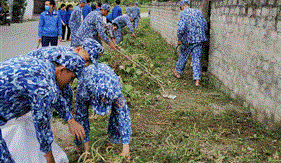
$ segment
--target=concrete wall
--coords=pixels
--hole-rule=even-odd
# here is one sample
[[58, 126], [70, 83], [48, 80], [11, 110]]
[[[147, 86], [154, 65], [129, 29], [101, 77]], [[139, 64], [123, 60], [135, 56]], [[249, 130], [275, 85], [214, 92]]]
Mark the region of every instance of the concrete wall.
[[166, 39], [168, 43], [176, 46], [177, 38], [176, 36], [177, 32], [177, 22], [179, 19], [179, 15], [180, 11], [179, 7], [179, 3], [173, 2], [153, 2], [151, 8], [151, 17], [150, 21], [151, 27], [155, 30], [160, 32], [162, 36], [162, 37]]
[[230, 91], [231, 96], [244, 102], [245, 105], [251, 106], [253, 112], [259, 120], [266, 122], [279, 122], [281, 117], [281, 32], [281, 19], [280, 10], [281, 4], [279, 0], [259, 0], [261, 1], [251, 0], [246, 1], [240, 0], [229, 0], [219, 1], [217, 0], [212, 2], [211, 13], [211, 19], [210, 61], [209, 71], [227, 87]]
[[[281, 0], [212, 0], [210, 9], [208, 6], [208, 0], [191, 0], [191, 6], [202, 11], [206, 18], [210, 23], [210, 39], [209, 62], [208, 70], [212, 76], [221, 87], [234, 98], [242, 102], [247, 107], [251, 108], [253, 115], [258, 119], [270, 125], [279, 123], [281, 118], [281, 10]], [[151, 27], [161, 33], [164, 38], [170, 43], [175, 45], [176, 39], [176, 32], [179, 10], [179, 3], [174, 3], [168, 2], [162, 3], [154, 2], [151, 15]], [[208, 11], [210, 11], [210, 15], [208, 17]]]

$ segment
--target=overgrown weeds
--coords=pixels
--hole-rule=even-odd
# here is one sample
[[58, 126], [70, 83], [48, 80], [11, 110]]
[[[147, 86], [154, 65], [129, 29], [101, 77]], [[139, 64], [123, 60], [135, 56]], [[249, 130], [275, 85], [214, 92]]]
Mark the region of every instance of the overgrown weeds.
[[115, 145], [108, 142], [106, 135], [108, 116], [96, 116], [91, 121], [90, 143], [92, 147], [91, 153], [84, 157], [80, 157], [86, 162], [197, 162], [280, 162], [280, 136], [278, 132], [267, 131], [265, 127], [254, 120], [249, 111], [231, 99], [221, 91], [213, 87], [208, 88], [208, 81], [206, 75], [202, 82], [205, 87], [198, 89], [193, 84], [192, 77], [192, 69], [187, 66], [182, 79], [175, 79], [172, 74], [177, 58], [174, 53], [174, 48], [167, 44], [160, 34], [154, 31], [149, 28], [149, 19], [141, 19], [139, 28], [135, 32], [138, 37], [133, 40], [127, 28], [122, 45], [123, 51], [133, 59], [146, 67], [148, 71], [156, 76], [165, 83], [165, 89], [178, 96], [175, 100], [163, 99], [160, 93], [160, 88], [158, 84], [136, 65], [135, 65], [122, 55], [107, 49], [107, 51], [101, 59], [101, 61], [110, 65], [118, 75], [123, 86], [122, 90], [130, 108], [133, 133], [131, 137], [130, 152], [130, 161], [122, 159], [119, 155], [122, 149], [122, 145]]

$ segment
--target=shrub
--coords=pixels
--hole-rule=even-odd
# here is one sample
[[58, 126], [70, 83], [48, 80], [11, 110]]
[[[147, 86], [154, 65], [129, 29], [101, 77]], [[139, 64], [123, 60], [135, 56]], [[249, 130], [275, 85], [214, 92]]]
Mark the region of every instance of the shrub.
[[8, 1], [4, 0], [0, 0], [0, 3], [4, 12], [10, 11], [9, 10]]
[[15, 0], [13, 3], [13, 7], [12, 11], [13, 9], [12, 16], [12, 21], [15, 22], [20, 22], [25, 12], [26, 6], [27, 4], [25, 0]]

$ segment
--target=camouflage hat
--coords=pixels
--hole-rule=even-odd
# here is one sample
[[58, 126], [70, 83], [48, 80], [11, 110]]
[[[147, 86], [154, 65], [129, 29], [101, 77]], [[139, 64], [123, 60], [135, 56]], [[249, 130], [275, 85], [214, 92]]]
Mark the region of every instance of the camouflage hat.
[[186, 5], [190, 5], [190, 2], [187, 0], [183, 0], [180, 2], [180, 6]]
[[106, 10], [109, 12], [110, 12], [110, 5], [108, 4], [103, 4], [101, 7], [101, 9]]
[[87, 51], [89, 55], [91, 60], [93, 63], [99, 59], [101, 55], [100, 54], [104, 52], [104, 48], [103, 47], [99, 42], [95, 40], [90, 38], [86, 38], [81, 44], [83, 48]]
[[51, 61], [55, 61], [56, 62], [60, 65], [64, 66], [65, 67], [69, 70], [73, 72], [78, 76], [80, 76], [80, 75], [83, 70], [85, 66], [85, 62], [83, 58], [75, 53], [74, 52], [66, 51], [64, 52], [57, 52], [53, 53]]

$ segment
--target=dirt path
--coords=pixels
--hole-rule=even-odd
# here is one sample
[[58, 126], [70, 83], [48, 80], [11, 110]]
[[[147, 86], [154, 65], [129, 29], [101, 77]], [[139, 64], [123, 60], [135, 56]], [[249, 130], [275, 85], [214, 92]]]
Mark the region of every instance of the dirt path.
[[60, 147], [66, 152], [70, 160], [72, 160], [71, 154], [75, 151], [75, 144], [73, 142], [73, 138], [69, 131], [69, 129], [68, 125], [64, 123], [62, 119], [56, 118], [55, 117], [51, 124], [52, 130], [54, 134], [55, 140]]

